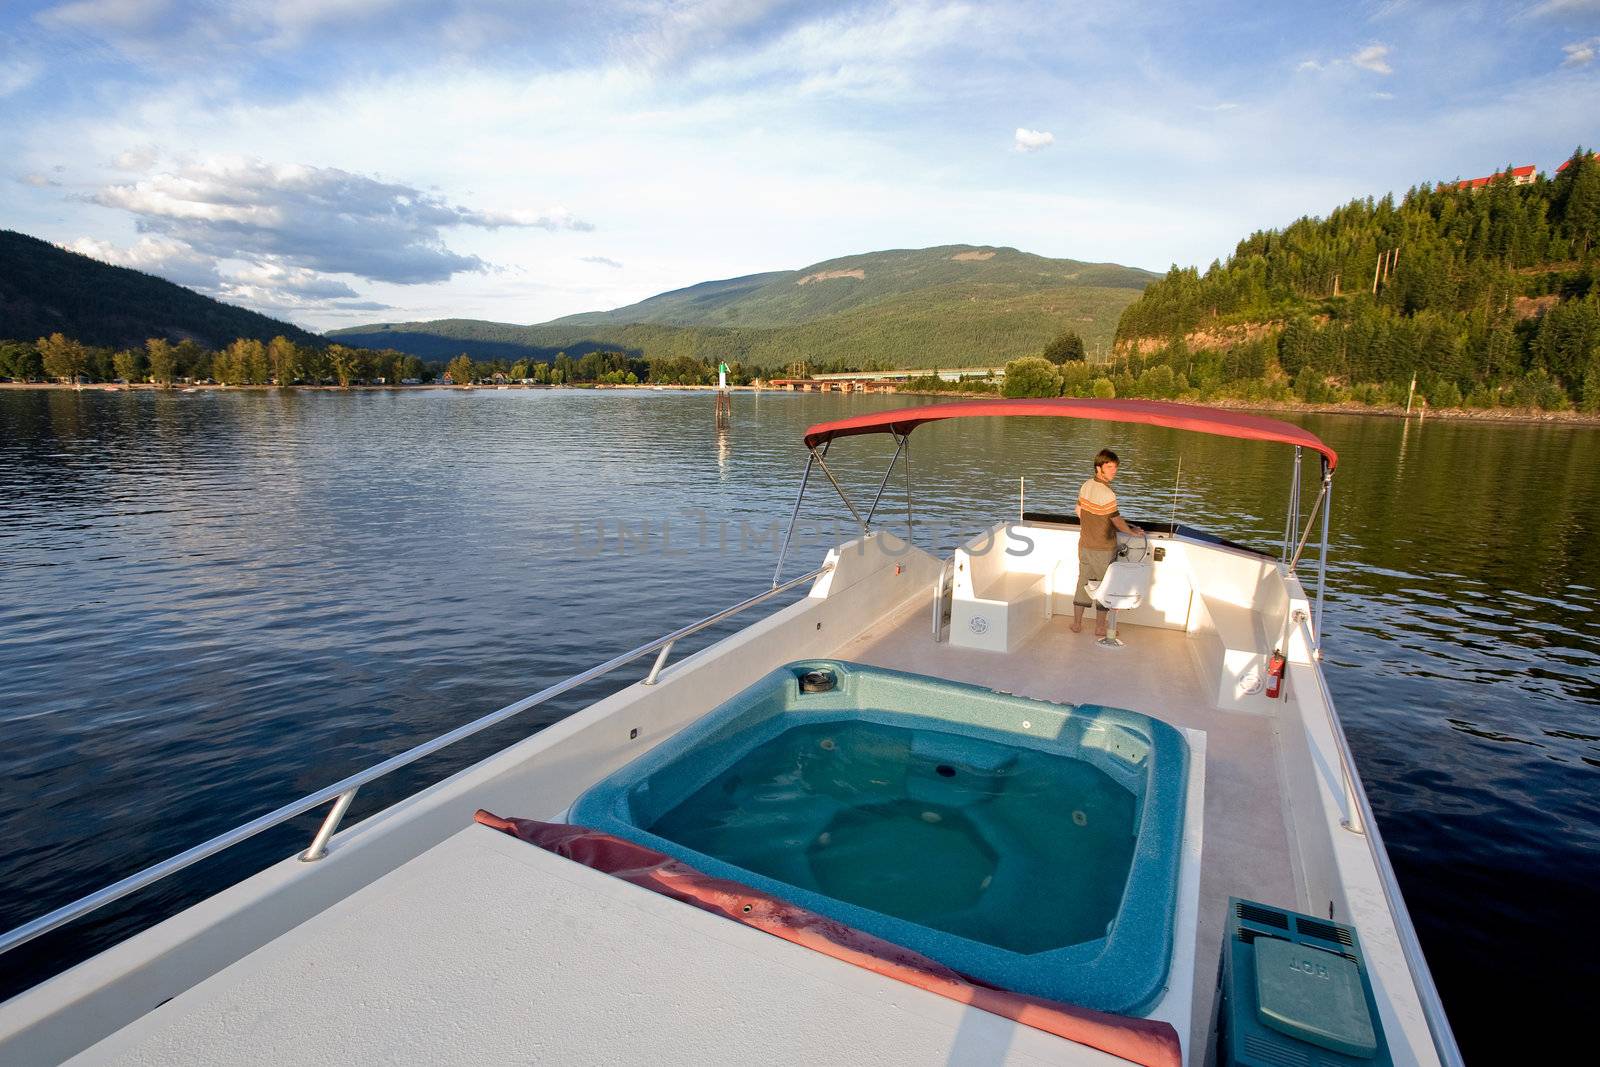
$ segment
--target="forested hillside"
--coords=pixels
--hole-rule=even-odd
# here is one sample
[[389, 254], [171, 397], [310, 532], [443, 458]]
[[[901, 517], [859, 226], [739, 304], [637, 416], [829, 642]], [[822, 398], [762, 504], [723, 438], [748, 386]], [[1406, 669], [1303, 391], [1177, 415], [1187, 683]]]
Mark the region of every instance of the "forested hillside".
[[929, 294], [934, 303], [974, 296], [986, 300], [1063, 289], [1090, 288], [1143, 290], [1155, 276], [1148, 272], [1115, 264], [1096, 264], [1067, 259], [1052, 259], [1009, 248], [953, 245], [864, 253], [816, 263], [802, 269], [703, 283], [610, 311], [571, 316], [543, 324], [552, 327], [643, 324], [769, 328], [790, 327], [919, 294]]
[[300, 344], [317, 344], [322, 339], [288, 323], [218, 301], [162, 279], [128, 268], [113, 266], [14, 231], [0, 230], [0, 340], [29, 341], [58, 332], [91, 346], [141, 346], [152, 336], [172, 341], [189, 340], [217, 349], [239, 337], [265, 342], [280, 335]]
[[860, 368], [991, 366], [1038, 352], [1066, 329], [1080, 334], [1093, 349], [1108, 350], [1120, 313], [1156, 275], [1130, 267], [1045, 258], [1010, 249], [959, 245], [871, 253], [827, 261], [800, 270], [703, 283], [608, 312], [589, 313], [531, 326], [463, 320], [372, 325], [333, 332], [346, 343], [397, 348], [432, 359], [464, 351], [477, 358], [549, 360], [557, 354], [618, 350], [643, 359], [727, 360], [779, 371], [797, 361], [817, 367]]
[[1397, 205], [1391, 197], [1352, 201], [1322, 218], [1303, 218], [1282, 230], [1259, 232], [1242, 241], [1225, 263], [1213, 263], [1205, 272], [1175, 267], [1123, 313], [1116, 335], [1123, 376], [1133, 378], [1169, 366], [1174, 390], [1251, 398], [1294, 395], [1306, 400], [1403, 401], [1414, 373], [1421, 393], [1437, 406], [1509, 406], [1600, 410], [1600, 266], [1600, 160], [1581, 150], [1554, 175], [1520, 187], [1504, 176], [1477, 190], [1425, 185], [1409, 190]]

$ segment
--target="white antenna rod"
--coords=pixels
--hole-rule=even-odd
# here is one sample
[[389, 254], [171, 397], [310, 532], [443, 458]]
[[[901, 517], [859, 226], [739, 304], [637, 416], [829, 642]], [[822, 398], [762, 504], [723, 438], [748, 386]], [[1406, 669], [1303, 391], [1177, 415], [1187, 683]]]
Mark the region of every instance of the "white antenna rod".
[[1019, 508], [1018, 521], [1019, 525], [1023, 523], [1023, 517], [1025, 510], [1025, 476], [1019, 476]]
[[1175, 535], [1178, 529], [1176, 521], [1176, 517], [1178, 509], [1179, 493], [1179, 487], [1181, 483], [1181, 453], [1180, 455], [1177, 467], [1177, 476], [1175, 480], [1172, 510], [1170, 535]]

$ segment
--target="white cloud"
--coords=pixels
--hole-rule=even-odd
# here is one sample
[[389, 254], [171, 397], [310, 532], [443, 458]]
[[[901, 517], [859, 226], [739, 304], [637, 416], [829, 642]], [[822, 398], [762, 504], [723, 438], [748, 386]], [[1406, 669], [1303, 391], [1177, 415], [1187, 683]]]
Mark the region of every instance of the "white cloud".
[[395, 13], [397, 9], [416, 5], [415, 0], [233, 0], [223, 7], [221, 16], [236, 27], [261, 33], [269, 45], [284, 46], [296, 44], [312, 32], [329, 26], [361, 23]]
[[113, 265], [128, 267], [165, 278], [178, 284], [213, 293], [219, 292], [222, 282], [215, 258], [199, 253], [176, 241], [147, 236], [140, 238], [132, 247], [123, 248], [111, 242], [88, 237], [80, 237], [66, 246], [70, 250]]
[[216, 258], [243, 258], [403, 284], [446, 281], [455, 274], [487, 269], [481, 257], [454, 253], [442, 243], [441, 229], [465, 227], [585, 230], [593, 226], [561, 210], [542, 214], [520, 210], [479, 210], [455, 206], [436, 194], [335, 168], [277, 164], [238, 156], [208, 159], [126, 184], [106, 186], [94, 197], [95, 203], [131, 212], [140, 227]]
[[624, 61], [655, 67], [668, 65], [695, 53], [703, 55], [745, 26], [758, 22], [782, 4], [780, 0], [656, 0], [641, 6], [640, 12], [644, 17], [646, 28], [626, 36], [619, 43], [617, 52]]
[[719, 93], [757, 85], [780, 86], [803, 97], [837, 96], [861, 100], [904, 101], [935, 90], [924, 85], [930, 58], [947, 49], [975, 48], [988, 29], [985, 9], [967, 3], [909, 0], [884, 6], [856, 8], [800, 22], [756, 46], [725, 49], [721, 54], [702, 49], [685, 56], [684, 76]]
[[1314, 59], [1306, 59], [1297, 64], [1295, 72], [1331, 72], [1345, 70], [1352, 66], [1381, 75], [1390, 75], [1394, 71], [1389, 59], [1393, 47], [1379, 43], [1374, 43], [1362, 47], [1347, 57], [1337, 58], [1325, 62]]
[[152, 29], [162, 17], [172, 9], [172, 0], [76, 0], [43, 10], [36, 18], [40, 24], [53, 29], [72, 29], [104, 35], [141, 33]]
[[210, 58], [245, 50], [283, 51], [302, 44], [316, 32], [336, 27], [350, 31], [363, 23], [374, 23], [403, 9], [429, 6], [417, 0], [232, 0], [202, 3], [191, 0], [74, 0], [42, 10], [34, 20], [48, 31], [81, 33], [111, 44], [133, 58], [163, 63], [174, 51], [185, 53], [188, 59]]
[[621, 262], [609, 257], [595, 255], [597, 256], [586, 256], [580, 257], [581, 261], [616, 269], [620, 269], [624, 266]]
[[0, 98], [14, 94], [26, 88], [35, 82], [44, 69], [38, 62], [19, 58], [15, 55], [15, 50], [8, 50], [7, 54], [0, 54]]
[[1395, 99], [1395, 94], [1385, 91], [1375, 91], [1370, 94], [1373, 99], [1386, 101]]
[[1020, 153], [1029, 153], [1036, 152], [1054, 143], [1054, 133], [1019, 127], [1015, 130], [1013, 150]]
[[472, 211], [463, 213], [463, 224], [488, 228], [509, 227], [531, 227], [548, 231], [567, 230], [589, 232], [595, 229], [594, 224], [578, 218], [569, 210], [560, 206], [554, 206], [542, 212], [527, 210], [495, 211]]
[[1546, 0], [1525, 11], [1525, 16], [1532, 17], [1578, 15], [1590, 15], [1600, 13], [1600, 0]]
[[347, 282], [301, 268], [270, 261], [247, 263], [226, 270], [217, 259], [169, 239], [145, 236], [129, 247], [89, 237], [80, 237], [67, 245], [68, 249], [104, 262], [145, 272], [226, 301], [274, 315], [311, 313], [335, 317], [342, 312], [389, 310], [390, 304], [363, 299]]
[[229, 287], [235, 291], [249, 290], [253, 293], [270, 293], [302, 300], [317, 301], [359, 298], [359, 294], [346, 283], [300, 267], [289, 267], [267, 261], [230, 272], [227, 279]]
[[1350, 57], [1350, 62], [1357, 66], [1369, 71], [1383, 75], [1388, 75], [1394, 72], [1387, 59], [1391, 50], [1389, 46], [1375, 43], [1364, 47], [1359, 50]]
[[17, 180], [23, 184], [35, 188], [59, 187], [62, 183], [58, 180], [37, 172], [21, 175]]
[[1594, 60], [1600, 47], [1600, 37], [1593, 37], [1586, 40], [1575, 42], [1562, 46], [1566, 56], [1562, 64], [1563, 68], [1587, 65]]
[[128, 149], [118, 153], [113, 159], [111, 165], [114, 169], [137, 173], [142, 173], [151, 169], [159, 160], [161, 156], [160, 149], [154, 145], [148, 145]]

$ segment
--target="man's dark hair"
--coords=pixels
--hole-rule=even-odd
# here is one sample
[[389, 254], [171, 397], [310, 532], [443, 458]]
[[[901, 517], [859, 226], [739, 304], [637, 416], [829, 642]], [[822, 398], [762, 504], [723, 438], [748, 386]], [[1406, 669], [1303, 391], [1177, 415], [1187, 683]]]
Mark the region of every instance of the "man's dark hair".
[[1118, 456], [1115, 452], [1108, 449], [1102, 449], [1094, 456], [1094, 466], [1097, 470], [1106, 463], [1120, 463]]

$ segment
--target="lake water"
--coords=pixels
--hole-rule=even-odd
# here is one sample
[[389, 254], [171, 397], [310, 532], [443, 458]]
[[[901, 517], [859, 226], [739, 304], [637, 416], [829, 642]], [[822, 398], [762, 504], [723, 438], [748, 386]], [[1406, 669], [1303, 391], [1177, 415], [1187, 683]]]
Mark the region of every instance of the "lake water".
[[[773, 570], [772, 524], [786, 522], [804, 457], [799, 434], [811, 422], [898, 404], [893, 398], [795, 394], [735, 395], [732, 428], [715, 432], [710, 394], [564, 391], [171, 394], [1, 390], [0, 398], [0, 928], [8, 928], [425, 739], [764, 588]], [[1469, 1061], [1512, 1021], [1586, 1009], [1600, 979], [1591, 938], [1600, 852], [1600, 430], [1307, 415], [1297, 419], [1342, 453], [1333, 511], [1327, 673], [1414, 918]], [[1068, 510], [1094, 450], [1107, 444], [1123, 454], [1118, 489], [1129, 516], [1179, 521], [1270, 549], [1280, 541], [1290, 455], [1283, 447], [1054, 420], [988, 421], [921, 428], [912, 442], [919, 522], [944, 545], [1016, 509], [1018, 475], [1028, 475], [1028, 507]], [[0, 995], [9, 994], [245, 874], [303, 847], [317, 820], [309, 816], [7, 956]], [[359, 818], [636, 678], [646, 662], [361, 790], [351, 816]], [[843, 440], [829, 458], [843, 480], [870, 489], [888, 456], [887, 439]], [[790, 575], [815, 566], [838, 508], [823, 486], [807, 508], [821, 532], [791, 552]], [[709, 641], [751, 621], [743, 616], [706, 635]]]

